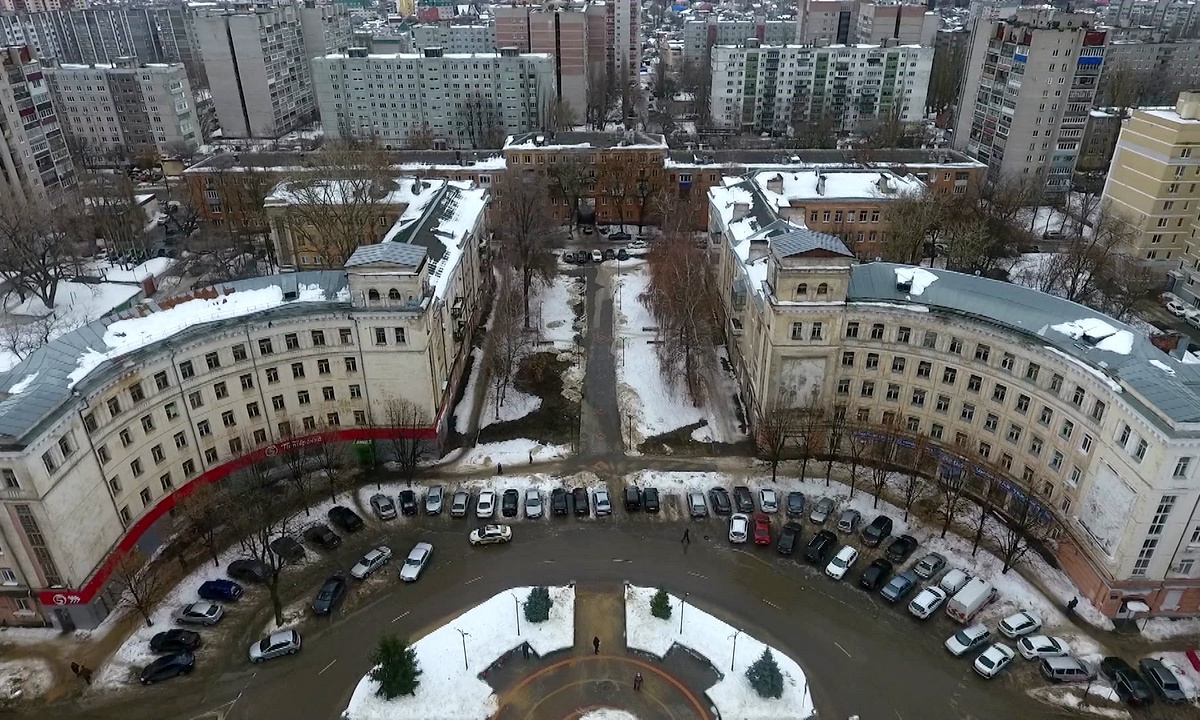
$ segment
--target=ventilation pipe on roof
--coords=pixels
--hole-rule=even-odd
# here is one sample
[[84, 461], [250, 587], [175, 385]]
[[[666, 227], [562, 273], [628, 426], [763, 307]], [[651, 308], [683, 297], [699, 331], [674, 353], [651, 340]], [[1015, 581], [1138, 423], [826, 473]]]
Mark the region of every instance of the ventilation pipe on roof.
[[825, 178], [824, 174], [818, 171], [817, 178], [816, 191], [818, 195], [824, 195], [825, 191], [826, 178]]

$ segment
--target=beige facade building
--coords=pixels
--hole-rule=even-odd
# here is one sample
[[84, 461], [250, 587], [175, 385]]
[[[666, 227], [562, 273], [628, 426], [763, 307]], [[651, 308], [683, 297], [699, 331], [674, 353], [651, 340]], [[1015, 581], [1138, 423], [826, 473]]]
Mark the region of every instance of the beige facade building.
[[603, 83], [603, 75], [597, 76], [593, 65], [603, 68], [605, 56], [590, 57], [590, 53], [597, 46], [588, 35], [596, 26], [589, 23], [588, 6], [549, 6], [545, 8], [527, 5], [498, 6], [493, 7], [495, 42], [497, 48], [518, 48], [521, 53], [538, 53], [547, 54], [555, 58], [553, 73], [553, 97], [567, 102], [581, 120], [587, 107], [589, 83], [594, 79]]
[[796, 43], [801, 45], [814, 44], [854, 44], [855, 40], [857, 20], [858, 4], [855, 0], [799, 0], [797, 7]]
[[863, 2], [858, 7], [855, 42], [862, 44], [889, 44], [934, 46], [940, 18], [938, 13], [929, 11], [927, 3], [921, 2], [914, 3], [894, 1], [890, 2]]
[[33, 50], [26, 46], [0, 48], [0, 204], [12, 201], [44, 201], [52, 199], [55, 192], [75, 186], [75, 172], [66, 139], [47, 80]]

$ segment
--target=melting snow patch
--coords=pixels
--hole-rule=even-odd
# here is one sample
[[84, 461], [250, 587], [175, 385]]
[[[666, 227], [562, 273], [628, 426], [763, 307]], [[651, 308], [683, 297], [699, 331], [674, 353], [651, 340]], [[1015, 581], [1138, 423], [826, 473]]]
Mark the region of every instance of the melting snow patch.
[[1096, 318], [1086, 318], [1078, 320], [1052, 325], [1051, 329], [1077, 340], [1082, 340], [1094, 345], [1097, 349], [1118, 354], [1127, 354], [1131, 352], [1134, 338], [1131, 332], [1123, 330], [1119, 330], [1103, 320]]
[[27, 375], [8, 389], [9, 395], [15, 395], [23, 392], [35, 381], [38, 376], [39, 372], [34, 372], [34, 373]]
[[1165, 363], [1155, 359], [1150, 359], [1150, 364], [1162, 370], [1168, 374], [1172, 376], [1176, 374], [1175, 370]]
[[1117, 393], [1124, 392], [1120, 384], [1110, 378], [1100, 370], [1092, 367], [1083, 361], [1065, 352], [1050, 346], [1045, 346], [1045, 349], [1066, 359], [1078, 367], [1092, 375], [1107, 385], [1112, 392]]
[[937, 275], [925, 269], [917, 267], [907, 267], [905, 268], [896, 268], [895, 272], [898, 283], [903, 283], [912, 284], [908, 294], [912, 296], [919, 296], [934, 282], [938, 279]]
[[638, 720], [637, 716], [625, 711], [608, 708], [602, 708], [589, 711], [582, 715], [579, 720]]

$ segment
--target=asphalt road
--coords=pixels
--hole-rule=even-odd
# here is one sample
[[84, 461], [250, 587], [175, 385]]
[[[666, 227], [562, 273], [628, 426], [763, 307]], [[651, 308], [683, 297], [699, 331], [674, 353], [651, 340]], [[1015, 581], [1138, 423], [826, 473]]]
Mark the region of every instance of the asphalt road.
[[[386, 541], [401, 559], [415, 540], [432, 541], [436, 554], [418, 584], [400, 585], [391, 569], [382, 571], [356, 591], [333, 620], [307, 620], [299, 627], [306, 645], [299, 655], [251, 667], [244, 651], [264, 615], [218, 649], [214, 642], [193, 675], [131, 692], [111, 704], [52, 708], [40, 718], [204, 719], [253, 720], [338, 718], [359, 679], [369, 668], [369, 653], [377, 637], [388, 632], [418, 637], [499, 591], [518, 585], [561, 584], [584, 579], [663, 586], [675, 594], [690, 593], [688, 601], [793, 656], [806, 670], [817, 708], [823, 718], [845, 718], [857, 713], [863, 720], [965, 720], [1072, 717], [1028, 698], [1023, 692], [1036, 678], [1032, 665], [1018, 658], [1000, 679], [985, 682], [974, 674], [969, 660], [950, 658], [941, 642], [958, 627], [941, 613], [925, 624], [846, 583], [834, 583], [802, 561], [778, 557], [772, 548], [728, 545], [723, 521], [688, 522], [673, 508], [658, 517], [618, 514], [602, 519], [555, 518], [516, 522], [514, 543], [504, 547], [470, 548], [465, 535], [476, 520], [419, 517], [370, 526], [344, 547], [336, 562], [348, 562], [366, 546]], [[684, 525], [692, 527], [690, 548], [685, 552], [679, 541]], [[320, 577], [287, 600], [311, 596]], [[812, 536], [813, 527], [805, 521], [804, 540]], [[324, 574], [324, 569], [310, 569], [308, 575]]]

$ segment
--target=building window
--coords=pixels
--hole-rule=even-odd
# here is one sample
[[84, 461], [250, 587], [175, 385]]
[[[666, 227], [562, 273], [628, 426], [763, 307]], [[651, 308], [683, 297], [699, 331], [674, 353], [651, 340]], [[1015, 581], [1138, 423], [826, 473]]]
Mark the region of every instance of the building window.
[[58, 466], [57, 462], [53, 455], [50, 451], [46, 451], [41, 457], [44, 466], [48, 473], [54, 474]]
[[1029, 396], [1020, 393], [1015, 408], [1020, 414], [1026, 414], [1030, 408], [1031, 400]]
[[313, 346], [316, 347], [324, 346], [326, 344], [324, 331], [320, 330], [313, 330], [311, 333], [311, 338]]
[[791, 325], [791, 340], [795, 341], [803, 339], [803, 326], [801, 322], [793, 322]]
[[968, 391], [977, 393], [980, 392], [982, 385], [982, 377], [973, 374], [969, 376], [967, 387]]
[[902, 373], [905, 371], [906, 361], [904, 357], [898, 356], [893, 358], [892, 368], [891, 369], [893, 373]]
[[304, 366], [302, 362], [291, 363], [291, 369], [293, 374], [293, 378], [296, 379], [304, 378], [305, 376]]
[[957, 338], [952, 338], [948, 346], [948, 350], [951, 354], [962, 355], [963, 345], [961, 340]]
[[295, 333], [289, 333], [284, 335], [285, 343], [285, 348], [290, 351], [299, 349], [298, 335]]
[[247, 414], [249, 418], [256, 418], [261, 416], [261, 413], [258, 402], [251, 402], [246, 405]]
[[932, 369], [932, 363], [925, 361], [918, 362], [919, 363], [916, 375], [920, 378], [926, 379], [930, 378]]
[[1133, 567], [1131, 574], [1134, 576], [1145, 576], [1159, 541], [1155, 538], [1148, 538], [1144, 542]]
[[273, 345], [270, 338], [265, 338], [258, 340], [259, 356], [267, 356], [273, 354]]
[[1134, 456], [1139, 462], [1144, 459], [1148, 448], [1148, 444], [1146, 440], [1139, 437], [1136, 448], [1134, 452]]
[[302, 419], [302, 426], [304, 430], [309, 431], [315, 430], [316, 426], [316, 422], [314, 416], [307, 416]]
[[386, 328], [375, 328], [375, 345], [387, 345]]
[[93, 413], [88, 413], [83, 416], [83, 424], [86, 432], [90, 434], [96, 430], [98, 426], [98, 424]]
[[1076, 386], [1073, 393], [1072, 400], [1072, 404], [1081, 409], [1085, 396], [1085, 390], [1080, 386]]
[[272, 367], [266, 369], [265, 372], [266, 377], [269, 384], [274, 384], [279, 382], [279, 377], [277, 368]]
[[1090, 450], [1093, 444], [1093, 439], [1091, 435], [1086, 434], [1082, 437], [1080, 448], [1083, 453], [1087, 454]]
[[872, 325], [870, 336], [870, 339], [875, 340], [882, 340], [884, 336], [884, 324], [876, 323]]
[[935, 410], [940, 413], [946, 413], [949, 409], [951, 401], [950, 397], [945, 395], [938, 395], [935, 406]]
[[993, 391], [992, 400], [997, 403], [1003, 403], [1006, 398], [1007, 387], [1002, 384], [998, 383], [994, 386]]
[[855, 360], [855, 353], [852, 351], [844, 351], [842, 355], [842, 359], [841, 364], [845, 367], [853, 367]]
[[236, 437], [230, 439], [228, 443], [229, 447], [230, 453], [235, 456], [241, 453], [243, 449], [243, 444], [241, 438]]
[[873, 397], [874, 393], [875, 385], [874, 381], [863, 381], [860, 390], [860, 396], [868, 398]]
[[1059, 436], [1067, 441], [1073, 436], [1074, 424], [1071, 420], [1064, 420], [1061, 426], [1060, 425]]
[[929, 349], [936, 349], [937, 333], [933, 331], [925, 331], [922, 343], [922, 347]]
[[1178, 478], [1185, 478], [1187, 477], [1190, 466], [1191, 457], [1183, 457], [1178, 460], [1173, 473], [1173, 477]]
[[211, 429], [209, 421], [205, 420], [197, 422], [197, 434], [201, 437], [205, 437], [211, 434]]
[[196, 474], [194, 461], [190, 459], [185, 459], [181, 465], [182, 471], [185, 477], [191, 477]]
[[257, 446], [261, 446], [267, 442], [267, 438], [266, 431], [262, 429], [256, 429], [253, 433], [253, 443]]
[[244, 392], [254, 388], [254, 382], [252, 374], [244, 374], [239, 376], [240, 385]]
[[298, 391], [297, 395], [299, 404], [302, 406], [310, 404], [310, 393], [306, 390], [301, 390], [303, 391]]
[[942, 440], [944, 433], [944, 427], [939, 424], [935, 423], [931, 425], [930, 432], [930, 437], [936, 440]]
[[272, 397], [272, 403], [274, 411], [281, 411], [285, 409], [285, 403], [283, 395], [276, 395]]
[[227, 385], [224, 381], [214, 384], [214, 392], [217, 400], [228, 397]]
[[886, 395], [886, 400], [895, 402], [898, 401], [900, 393], [900, 386], [896, 384], [888, 384]]
[[210, 352], [205, 355], [205, 359], [206, 365], [209, 370], [217, 370], [221, 365], [218, 353], [214, 352]]
[[194, 375], [194, 369], [191, 361], [184, 361], [178, 365], [180, 375], [182, 379], [191, 379]]
[[1038, 423], [1044, 426], [1049, 426], [1053, 417], [1053, 411], [1047, 407], [1043, 407], [1039, 415]]
[[328, 359], [320, 359], [317, 361], [318, 369], [318, 373], [321, 375], [327, 375], [331, 372], [330, 368], [330, 364]]
[[1107, 405], [1102, 401], [1098, 400], [1094, 404], [1090, 416], [1095, 421], [1099, 423], [1102, 419]]
[[1057, 373], [1052, 375], [1050, 386], [1050, 390], [1056, 394], [1061, 391], [1065, 379]]
[[869, 353], [866, 357], [865, 368], [869, 370], [877, 369], [879, 364], [879, 355], [876, 353]]
[[187, 447], [188, 443], [187, 438], [185, 433], [181, 431], [174, 434], [173, 439], [176, 447], [181, 449]]
[[1022, 428], [1015, 424], [1010, 423], [1010, 426], [1007, 433], [1007, 440], [1011, 443], [1015, 443], [1019, 442], [1022, 432]]
[[170, 473], [164, 473], [160, 478], [160, 485], [163, 492], [170, 492], [174, 487], [173, 481]]
[[1043, 441], [1040, 437], [1034, 436], [1030, 438], [1029, 452], [1036, 457], [1036, 456], [1040, 456], [1043, 448]]
[[153, 459], [157, 465], [165, 460], [165, 454], [161, 445], [156, 445], [151, 448], [152, 459]]
[[347, 328], [339, 328], [339, 341], [341, 345], [353, 345], [353, 337], [352, 330]]
[[145, 415], [140, 420], [144, 432], [148, 434], [152, 432], [155, 428], [155, 426], [152, 415]]
[[365, 411], [359, 410], [353, 410], [354, 417], [354, 421], [356, 425], [367, 425], [367, 420]]
[[351, 399], [360, 399], [362, 396], [361, 391], [361, 387], [356, 384], [349, 386], [349, 394]]
[[192, 409], [198, 409], [204, 405], [201, 392], [199, 391], [192, 391], [188, 396], [190, 405]]
[[332, 413], [327, 413], [326, 420], [327, 425], [331, 427], [336, 427], [340, 426], [340, 422], [339, 413], [335, 412], [330, 412]]
[[232, 346], [232, 354], [234, 362], [239, 362], [247, 359], [247, 353], [245, 344], [240, 343]]
[[942, 380], [943, 384], [953, 385], [956, 381], [957, 371], [953, 368], [945, 368], [943, 374]]
[[128, 505], [121, 507], [119, 514], [123, 526], [127, 526], [131, 523], [132, 517], [131, 513], [129, 509]]
[[810, 340], [821, 340], [822, 336], [823, 324], [820, 322], [814, 322], [812, 325], [810, 335]]
[[973, 420], [975, 409], [974, 405], [963, 403], [960, 415], [960, 420], [967, 422], [972, 422]]
[[145, 396], [141, 383], [136, 383], [129, 388], [131, 399], [135, 404], [144, 400]]
[[1015, 357], [1013, 354], [1005, 352], [1002, 357], [1001, 368], [1006, 371], [1011, 371], [1015, 365]]
[[911, 401], [911, 405], [918, 407], [924, 407], [926, 398], [926, 390], [917, 389], [912, 391]]
[[205, 461], [209, 463], [214, 463], [218, 461], [219, 457], [218, 453], [214, 446], [206, 449], [204, 453]]
[[159, 372], [154, 375], [154, 377], [156, 388], [160, 391], [167, 389], [170, 385], [168, 377], [166, 372]]
[[122, 411], [118, 398], [109, 398], [106, 403], [108, 411], [111, 417], [116, 418]]
[[990, 347], [984, 344], [980, 344], [976, 346], [974, 357], [976, 361], [983, 362], [987, 362], [990, 356]]
[[978, 445], [978, 454], [982, 457], [986, 459], [990, 458], [992, 448], [990, 443], [985, 441], [980, 441]]
[[857, 338], [859, 334], [859, 322], [849, 322], [846, 327], [845, 336], [847, 338]]
[[344, 357], [345, 371], [348, 373], [357, 373], [357, 362], [356, 358], [352, 357]]
[[990, 432], [995, 432], [998, 426], [999, 417], [993, 413], [987, 413], [985, 418], [984, 429]]
[[134, 459], [130, 464], [130, 468], [132, 473], [134, 477], [140, 477], [144, 472], [140, 459]]
[[836, 393], [840, 395], [847, 395], [850, 390], [850, 379], [840, 379], [837, 384], [836, 389]]
[[330, 386], [322, 387], [323, 399], [328, 402], [336, 400], [334, 388]]
[[911, 339], [911, 328], [901, 326], [897, 331], [896, 342], [906, 344], [910, 343]]
[[133, 441], [132, 436], [128, 428], [123, 428], [118, 434], [119, 438], [121, 441], [123, 447], [127, 447], [132, 444]]

